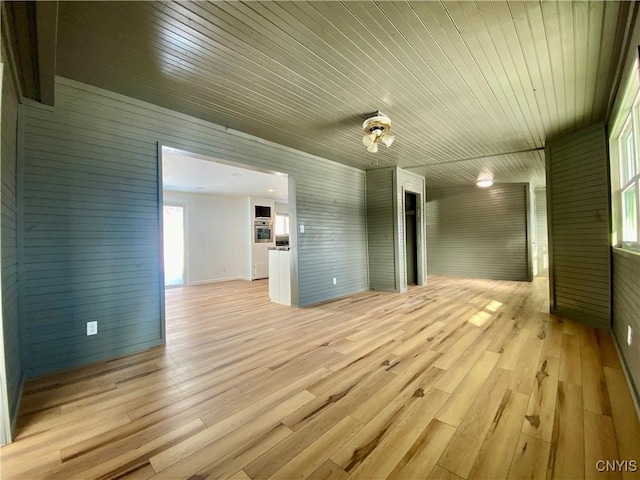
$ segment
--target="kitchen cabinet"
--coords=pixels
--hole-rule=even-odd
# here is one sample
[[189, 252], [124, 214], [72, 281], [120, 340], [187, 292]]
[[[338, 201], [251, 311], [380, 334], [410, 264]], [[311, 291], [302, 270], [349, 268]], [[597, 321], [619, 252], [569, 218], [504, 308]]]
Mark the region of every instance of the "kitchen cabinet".
[[290, 258], [291, 253], [288, 248], [282, 247], [273, 247], [269, 249], [269, 295], [272, 302], [290, 306], [291, 304]]

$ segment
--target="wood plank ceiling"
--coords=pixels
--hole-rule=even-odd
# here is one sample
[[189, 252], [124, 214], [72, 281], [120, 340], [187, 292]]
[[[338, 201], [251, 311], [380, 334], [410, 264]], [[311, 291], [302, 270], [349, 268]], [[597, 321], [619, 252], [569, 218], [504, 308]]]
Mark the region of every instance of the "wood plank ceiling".
[[[609, 94], [617, 72], [625, 27], [635, 7], [626, 2], [216, 2], [60, 2], [56, 74], [111, 90], [358, 168], [367, 169], [396, 165], [425, 175], [430, 186], [471, 184], [484, 169], [493, 174], [496, 182], [530, 181], [537, 186], [544, 185], [544, 155], [540, 150], [549, 139], [603, 120], [610, 102]], [[367, 114], [380, 109], [391, 118], [396, 140], [390, 149], [382, 146], [377, 154], [368, 153], [362, 144], [361, 124]]]

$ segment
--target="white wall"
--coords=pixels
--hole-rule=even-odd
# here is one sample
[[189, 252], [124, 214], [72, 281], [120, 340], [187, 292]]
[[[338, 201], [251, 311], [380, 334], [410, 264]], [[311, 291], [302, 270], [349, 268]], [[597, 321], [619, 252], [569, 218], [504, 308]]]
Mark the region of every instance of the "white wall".
[[527, 195], [528, 207], [527, 226], [528, 230], [527, 235], [528, 239], [529, 259], [530, 281], [539, 274], [539, 262], [538, 255], [539, 255], [537, 227], [537, 202], [534, 188], [529, 184]]
[[284, 203], [280, 203], [276, 202], [275, 205], [275, 210], [276, 214], [281, 215], [288, 215], [289, 213], [289, 205]]
[[251, 279], [250, 258], [250, 246], [251, 234], [249, 226], [250, 222], [249, 199], [187, 193], [164, 191], [164, 204], [185, 205], [186, 225], [186, 284], [195, 284], [238, 279]]
[[548, 244], [547, 221], [547, 210], [546, 189], [535, 189], [536, 209], [536, 225], [537, 245], [538, 275], [543, 276], [548, 276]]

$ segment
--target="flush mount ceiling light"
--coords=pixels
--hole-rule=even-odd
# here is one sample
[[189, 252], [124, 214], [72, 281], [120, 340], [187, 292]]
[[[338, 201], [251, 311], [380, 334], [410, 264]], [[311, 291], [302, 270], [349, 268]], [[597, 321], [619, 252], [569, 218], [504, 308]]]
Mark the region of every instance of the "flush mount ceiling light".
[[363, 122], [363, 128], [364, 133], [363, 140], [363, 144], [367, 147], [367, 151], [374, 153], [378, 151], [378, 143], [380, 140], [388, 147], [390, 147], [394, 140], [395, 136], [389, 132], [391, 125], [391, 121], [387, 116], [380, 112], [377, 112]]
[[486, 175], [486, 174], [480, 176], [475, 184], [479, 187], [485, 188], [490, 187], [493, 185], [493, 179], [491, 175]]

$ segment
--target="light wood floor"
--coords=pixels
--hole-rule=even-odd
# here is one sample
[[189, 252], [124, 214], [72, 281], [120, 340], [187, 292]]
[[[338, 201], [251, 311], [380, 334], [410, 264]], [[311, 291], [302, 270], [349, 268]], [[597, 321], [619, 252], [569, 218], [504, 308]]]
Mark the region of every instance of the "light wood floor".
[[547, 315], [547, 282], [539, 278], [534, 284], [430, 277], [428, 287], [414, 287], [407, 295], [367, 292], [312, 308], [294, 309], [268, 303], [266, 282], [237, 282], [175, 289], [167, 291], [167, 347], [30, 381], [26, 387], [16, 442], [0, 449], [2, 479], [141, 478], [326, 479], [367, 478], [640, 478], [639, 472], [598, 473], [597, 460], [640, 460], [640, 427], [610, 334]]

